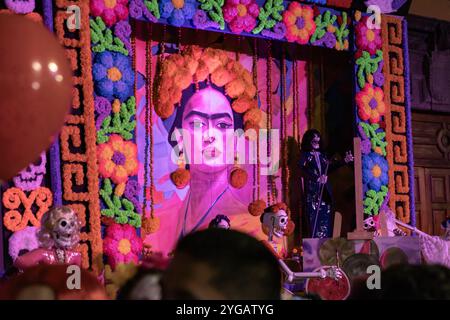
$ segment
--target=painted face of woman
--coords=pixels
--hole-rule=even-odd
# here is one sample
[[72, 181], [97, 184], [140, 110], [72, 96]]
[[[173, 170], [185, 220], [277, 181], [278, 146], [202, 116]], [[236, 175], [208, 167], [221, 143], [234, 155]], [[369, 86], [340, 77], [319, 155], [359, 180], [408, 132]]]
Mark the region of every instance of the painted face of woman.
[[182, 122], [182, 129], [189, 133], [191, 145], [190, 147], [191, 155], [189, 162], [191, 169], [207, 172], [217, 172], [226, 169], [227, 160], [226, 155], [226, 147], [232, 147], [226, 145], [228, 135], [234, 127], [233, 115], [230, 103], [222, 93], [212, 88], [207, 88], [197, 91], [188, 101], [184, 110]]

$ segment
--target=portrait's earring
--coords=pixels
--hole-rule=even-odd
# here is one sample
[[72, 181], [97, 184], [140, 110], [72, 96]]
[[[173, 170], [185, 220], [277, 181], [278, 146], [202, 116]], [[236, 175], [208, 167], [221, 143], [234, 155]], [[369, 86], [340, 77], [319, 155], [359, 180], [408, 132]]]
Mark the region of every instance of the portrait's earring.
[[230, 173], [230, 184], [233, 188], [240, 189], [246, 185], [248, 179], [248, 175], [246, 171], [239, 166], [238, 156], [236, 154], [234, 162], [234, 165]]
[[261, 216], [264, 212], [265, 207], [266, 209], [266, 203], [264, 200], [260, 199], [256, 199], [256, 200], [250, 203], [248, 207], [248, 212], [253, 216]]
[[190, 180], [190, 174], [189, 170], [186, 169], [186, 161], [184, 155], [185, 154], [181, 151], [179, 155], [178, 163], [178, 167], [175, 171], [170, 174], [170, 178], [171, 180], [178, 189], [182, 189], [186, 187]]

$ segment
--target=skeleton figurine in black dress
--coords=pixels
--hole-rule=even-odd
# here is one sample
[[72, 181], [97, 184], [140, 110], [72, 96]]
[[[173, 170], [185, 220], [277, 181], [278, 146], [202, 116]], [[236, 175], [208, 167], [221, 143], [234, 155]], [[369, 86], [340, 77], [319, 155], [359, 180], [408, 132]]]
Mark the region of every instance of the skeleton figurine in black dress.
[[300, 169], [304, 182], [304, 193], [303, 203], [309, 226], [309, 236], [313, 238], [328, 238], [332, 236], [332, 226], [333, 222], [332, 205], [332, 198], [331, 187], [328, 182], [328, 174], [342, 165], [353, 161], [353, 157], [350, 151], [347, 152], [344, 161], [329, 160], [323, 151], [320, 131], [313, 129], [306, 131], [302, 138], [301, 153], [299, 164]]

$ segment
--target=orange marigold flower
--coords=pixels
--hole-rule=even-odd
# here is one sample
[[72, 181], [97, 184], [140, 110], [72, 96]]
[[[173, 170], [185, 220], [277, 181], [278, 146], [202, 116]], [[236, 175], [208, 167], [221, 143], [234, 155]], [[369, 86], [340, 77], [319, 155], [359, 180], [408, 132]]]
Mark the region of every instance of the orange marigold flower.
[[356, 93], [356, 101], [358, 108], [358, 114], [361, 119], [365, 121], [370, 121], [370, 123], [377, 123], [381, 120], [381, 116], [385, 114], [386, 108], [384, 101], [384, 94], [382, 89], [378, 87], [373, 87], [371, 84], [367, 83], [361, 92]]
[[155, 232], [159, 230], [160, 226], [160, 219], [157, 217], [152, 218], [150, 217], [145, 217], [142, 221], [142, 229], [144, 230], [146, 234], [150, 234]]
[[198, 60], [197, 60], [192, 57], [189, 56], [185, 58], [185, 64], [184, 66], [188, 69], [191, 76], [194, 75], [197, 69], [199, 64]]
[[155, 106], [155, 113], [160, 117], [163, 119], [167, 119], [168, 118], [173, 114], [174, 110], [174, 104], [170, 103], [156, 103]]
[[226, 51], [218, 49], [214, 49], [218, 51], [217, 54], [219, 58], [219, 59], [224, 66], [229, 60], [230, 60]]
[[246, 70], [239, 62], [232, 60], [230, 60], [226, 65], [226, 67], [230, 72], [235, 74], [238, 76], [242, 76], [242, 75]]
[[242, 72], [242, 76], [243, 80], [247, 83], [245, 84], [253, 84], [253, 77], [252, 75], [248, 70], [244, 69], [244, 71]]
[[225, 85], [234, 79], [234, 77], [227, 69], [223, 67], [218, 67], [211, 75], [211, 80], [216, 86], [221, 87]]
[[159, 81], [161, 81], [160, 84], [161, 87], [169, 88], [173, 86], [174, 83], [173, 78], [174, 77], [164, 77]]
[[100, 144], [97, 148], [97, 155], [99, 163], [99, 172], [102, 177], [107, 178], [111, 178], [112, 181], [117, 184], [125, 183], [130, 175], [136, 175], [138, 171], [137, 146], [133, 142], [125, 141], [123, 139], [120, 135], [114, 134], [110, 136], [108, 143]]
[[159, 89], [157, 93], [157, 98], [158, 102], [163, 103], [164, 103], [168, 102], [170, 97], [169, 93], [170, 89], [174, 86], [173, 78], [167, 77], [163, 77], [163, 79], [161, 79], [161, 83], [159, 85]]
[[247, 111], [249, 109], [256, 105], [255, 101], [246, 97], [241, 97], [232, 102], [232, 108], [235, 112], [239, 113], [243, 113]]
[[186, 58], [188, 56], [196, 60], [199, 60], [201, 57], [203, 53], [203, 51], [201, 47], [194, 45], [186, 47], [186, 48], [183, 53]]
[[205, 63], [208, 67], [210, 73], [212, 73], [222, 64], [221, 57], [223, 60], [223, 56], [219, 55], [219, 50], [210, 48], [206, 48], [204, 54], [202, 58]]
[[190, 69], [184, 68], [186, 67], [182, 67], [180, 68], [179, 68], [175, 76], [174, 77], [174, 84], [183, 90], [187, 88], [192, 82], [192, 76], [189, 70]]
[[181, 89], [177, 87], [173, 87], [170, 91], [169, 89], [169, 97], [168, 102], [169, 102], [173, 105], [174, 105], [180, 102], [182, 97], [182, 91]]
[[203, 81], [207, 78], [209, 74], [209, 70], [207, 65], [206, 64], [203, 60], [200, 60], [198, 65], [197, 70], [195, 74], [195, 78], [197, 82]]
[[248, 121], [250, 121], [257, 124], [261, 121], [262, 117], [262, 113], [260, 109], [256, 107], [253, 107], [245, 112], [243, 119], [244, 123], [245, 123]]
[[245, 85], [244, 81], [238, 78], [230, 82], [225, 86], [225, 91], [228, 96], [232, 98], [236, 98], [243, 94], [245, 90]]
[[247, 84], [246, 88], [245, 89], [245, 93], [248, 97], [253, 98], [256, 94], [256, 88], [254, 84]]
[[161, 87], [159, 91], [159, 93], [156, 100], [157, 100], [157, 103], [162, 104], [170, 103], [170, 99], [172, 98], [170, 94], [171, 90], [171, 87]]
[[179, 54], [174, 54], [167, 58], [167, 59], [171, 61], [177, 65], [178, 66], [183, 66], [185, 62], [183, 56]]
[[175, 74], [178, 68], [178, 66], [172, 61], [168, 59], [167, 59], [163, 62], [162, 69], [163, 74], [164, 72], [165, 77], [173, 77]]
[[286, 26], [286, 37], [289, 42], [296, 42], [300, 44], [307, 44], [311, 36], [315, 32], [316, 26], [313, 15], [313, 10], [310, 6], [302, 5], [297, 2], [291, 2], [287, 10], [283, 12], [283, 21]]

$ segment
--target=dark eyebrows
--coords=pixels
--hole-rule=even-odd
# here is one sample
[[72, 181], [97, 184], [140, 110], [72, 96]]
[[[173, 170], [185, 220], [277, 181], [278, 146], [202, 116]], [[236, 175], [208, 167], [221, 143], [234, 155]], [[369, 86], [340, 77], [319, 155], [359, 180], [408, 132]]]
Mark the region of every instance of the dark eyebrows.
[[193, 110], [191, 111], [183, 118], [186, 119], [194, 115], [197, 115], [203, 118], [208, 119], [209, 119], [209, 115], [198, 111]]
[[217, 113], [210, 115], [209, 115], [205, 113], [193, 110], [192, 110], [183, 118], [186, 119], [194, 115], [197, 115], [205, 119], [210, 119], [212, 120], [220, 118], [224, 118], [224, 117], [229, 119], [232, 120], [231, 116], [227, 113]]
[[210, 116], [211, 120], [213, 120], [221, 118], [227, 118], [231, 120], [232, 120], [231, 116], [227, 113], [215, 113], [217, 114], [213, 114]]

